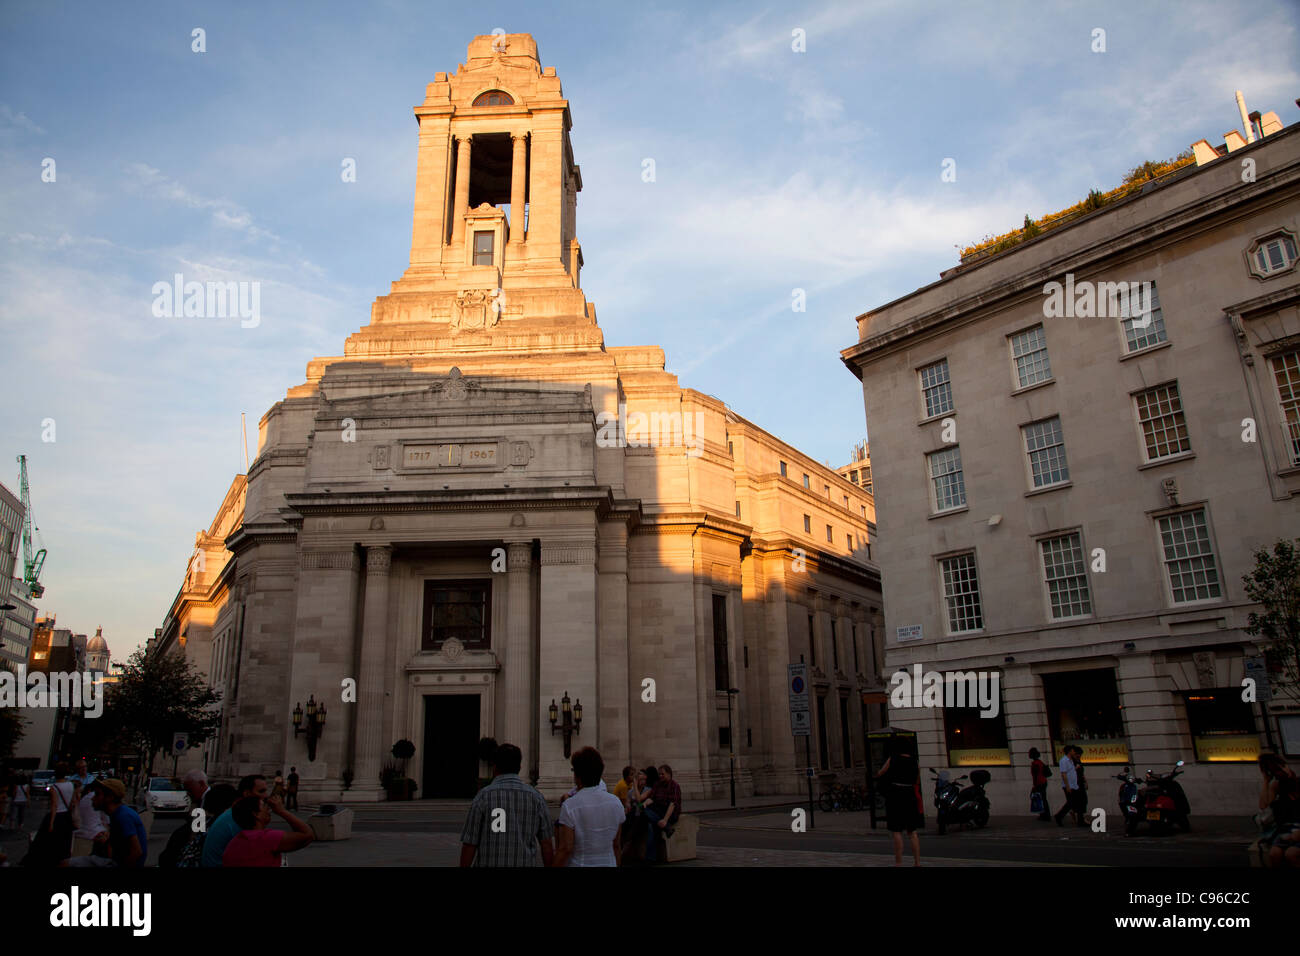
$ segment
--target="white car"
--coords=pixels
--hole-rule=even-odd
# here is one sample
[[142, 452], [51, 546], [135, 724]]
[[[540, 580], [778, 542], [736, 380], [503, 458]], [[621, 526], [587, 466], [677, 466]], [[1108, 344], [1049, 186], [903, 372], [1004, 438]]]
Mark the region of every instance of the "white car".
[[145, 798], [146, 808], [156, 813], [186, 813], [189, 808], [189, 798], [178, 779], [163, 777], [152, 777]]

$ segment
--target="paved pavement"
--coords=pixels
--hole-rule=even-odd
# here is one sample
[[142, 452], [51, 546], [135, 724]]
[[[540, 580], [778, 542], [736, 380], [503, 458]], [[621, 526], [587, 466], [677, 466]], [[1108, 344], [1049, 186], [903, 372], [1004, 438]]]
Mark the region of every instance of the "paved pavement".
[[[1028, 816], [992, 818], [986, 830], [958, 829], [940, 837], [932, 827], [921, 832], [923, 863], [933, 866], [1246, 866], [1246, 847], [1255, 837], [1254, 825], [1245, 817], [1194, 817], [1192, 834], [1123, 836], [1122, 827], [1096, 834], [1090, 828], [1060, 827]], [[873, 831], [868, 813], [814, 813], [814, 828], [797, 833], [792, 830], [794, 796], [741, 799], [732, 811], [727, 800], [693, 801], [689, 810], [701, 817], [697, 860], [673, 866], [887, 866], [893, 863], [891, 838], [882, 823]], [[459, 854], [459, 837], [469, 801], [452, 800], [356, 805], [352, 840], [317, 843], [288, 856], [289, 866], [456, 866]], [[171, 816], [155, 818], [150, 829], [150, 863], [155, 862], [169, 835], [185, 818]], [[0, 844], [15, 865], [26, 850], [26, 833], [0, 830]], [[316, 808], [304, 807], [303, 817]]]

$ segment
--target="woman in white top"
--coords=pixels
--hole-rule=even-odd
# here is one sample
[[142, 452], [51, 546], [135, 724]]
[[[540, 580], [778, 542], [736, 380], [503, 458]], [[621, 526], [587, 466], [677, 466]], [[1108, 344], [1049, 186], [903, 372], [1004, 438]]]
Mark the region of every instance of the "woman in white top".
[[622, 801], [605, 788], [601, 779], [604, 768], [603, 760], [595, 748], [585, 747], [573, 755], [572, 764], [577, 791], [562, 804], [556, 829], [557, 845], [553, 866], [599, 866], [610, 867], [617, 866], [621, 848], [620, 836], [625, 813]]
[[78, 826], [73, 833], [71, 854], [73, 857], [90, 855], [97, 835], [108, 830], [107, 815], [94, 807], [94, 786], [82, 788], [77, 805]]
[[76, 788], [73, 782], [66, 779], [69, 769], [65, 762], [58, 762], [55, 767], [55, 781], [49, 786], [49, 811], [47, 824], [51, 841], [50, 858], [58, 862], [71, 856], [72, 835], [77, 825], [77, 819], [74, 811], [76, 792]]

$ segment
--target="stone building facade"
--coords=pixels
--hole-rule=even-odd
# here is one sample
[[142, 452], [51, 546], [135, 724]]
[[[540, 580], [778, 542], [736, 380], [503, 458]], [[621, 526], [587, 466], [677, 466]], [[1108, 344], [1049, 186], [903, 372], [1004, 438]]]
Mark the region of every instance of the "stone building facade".
[[[1025, 812], [1029, 747], [1058, 756], [1064, 743], [1079, 744], [1092, 771], [1091, 805], [1112, 807], [1111, 777], [1127, 762], [1142, 770], [1187, 761], [1185, 784], [1194, 813], [1253, 811], [1259, 777], [1253, 758], [1263, 748], [1300, 750], [1296, 708], [1243, 699], [1243, 680], [1254, 676], [1268, 692], [1259, 647], [1244, 630], [1251, 606], [1242, 587], [1254, 550], [1300, 533], [1300, 280], [1295, 244], [1300, 226], [1300, 129], [1291, 126], [1188, 167], [1130, 197], [984, 260], [949, 271], [940, 281], [858, 317], [859, 341], [841, 355], [861, 381], [874, 458], [873, 487], [883, 505], [876, 556], [886, 570], [887, 671], [999, 674], [1002, 713], [990, 719], [958, 706], [893, 709], [893, 723], [918, 731], [923, 767], [988, 767], [995, 812]], [[1145, 310], [1118, 293], [1149, 282]]]
[[[609, 347], [578, 281], [584, 256], [576, 237], [576, 196], [583, 183], [569, 140], [570, 112], [554, 68], [542, 68], [530, 35], [476, 36], [456, 74], [437, 73], [417, 114], [419, 150], [410, 266], [337, 356], [312, 359], [306, 378], [261, 419], [258, 455], [199, 544], [204, 569], [190, 572], [155, 649], [191, 655], [223, 694], [223, 729], [202, 753], [210, 775], [225, 777], [297, 767], [306, 799], [329, 798], [381, 799], [380, 776], [396, 740], [410, 740], [416, 753], [404, 766], [424, 797], [472, 795], [480, 768], [473, 747], [484, 734], [521, 746], [525, 773], [552, 797], [572, 785], [562, 732], [553, 731], [549, 710], [568, 698], [583, 714], [570, 746], [596, 745], [613, 774], [625, 763], [670, 762], [688, 798], [724, 794], [734, 747], [739, 792], [791, 792], [801, 785], [787, 707], [787, 665], [805, 655], [813, 659], [826, 770], [862, 776], [866, 731], [878, 714], [862, 698], [880, 691], [880, 572], [867, 558], [867, 497], [859, 488], [737, 414], [718, 399], [679, 385], [659, 347]], [[313, 760], [290, 715], [311, 700], [327, 708]]]

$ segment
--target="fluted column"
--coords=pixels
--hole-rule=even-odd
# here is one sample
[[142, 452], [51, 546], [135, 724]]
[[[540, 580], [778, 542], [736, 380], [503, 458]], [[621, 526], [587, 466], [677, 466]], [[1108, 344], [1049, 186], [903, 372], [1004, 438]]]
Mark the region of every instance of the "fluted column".
[[504, 736], [500, 742], [517, 745], [523, 753], [524, 773], [532, 766], [530, 722], [535, 699], [532, 676], [531, 615], [532, 603], [530, 589], [532, 550], [531, 542], [507, 543], [507, 635], [504, 667], [506, 703]]
[[513, 152], [512, 163], [510, 242], [521, 243], [525, 240], [525, 208], [526, 198], [527, 134], [512, 135]]
[[469, 202], [469, 186], [472, 136], [457, 136], [458, 147], [453, 213], [453, 243], [459, 243], [464, 241], [465, 217]]
[[377, 794], [381, 791], [380, 772], [384, 749], [382, 733], [384, 690], [384, 665], [386, 653], [390, 571], [392, 547], [384, 545], [366, 548], [366, 581], [358, 689], [359, 720], [357, 725], [355, 790], [363, 794], [370, 793]]

